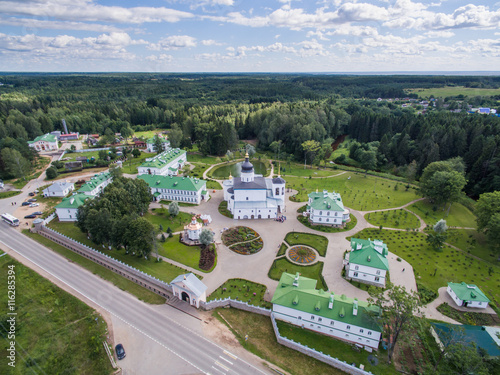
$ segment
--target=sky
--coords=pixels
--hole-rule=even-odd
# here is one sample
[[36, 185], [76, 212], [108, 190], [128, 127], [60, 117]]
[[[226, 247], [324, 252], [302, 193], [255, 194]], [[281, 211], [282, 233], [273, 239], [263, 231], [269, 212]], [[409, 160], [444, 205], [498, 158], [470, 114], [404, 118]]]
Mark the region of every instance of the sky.
[[395, 72], [418, 71], [500, 71], [500, 1], [492, 0], [443, 0], [417, 1], [405, 0], [182, 0], [0, 0], [0, 71], [33, 72], [321, 72]]

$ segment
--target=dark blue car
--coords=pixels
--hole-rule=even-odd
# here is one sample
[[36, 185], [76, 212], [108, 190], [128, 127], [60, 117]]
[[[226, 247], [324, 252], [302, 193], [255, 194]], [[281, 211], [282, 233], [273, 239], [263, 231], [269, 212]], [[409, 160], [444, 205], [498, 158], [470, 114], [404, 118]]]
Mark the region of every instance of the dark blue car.
[[117, 357], [120, 360], [126, 357], [125, 351], [122, 344], [118, 344], [117, 346], [116, 344], [115, 350]]

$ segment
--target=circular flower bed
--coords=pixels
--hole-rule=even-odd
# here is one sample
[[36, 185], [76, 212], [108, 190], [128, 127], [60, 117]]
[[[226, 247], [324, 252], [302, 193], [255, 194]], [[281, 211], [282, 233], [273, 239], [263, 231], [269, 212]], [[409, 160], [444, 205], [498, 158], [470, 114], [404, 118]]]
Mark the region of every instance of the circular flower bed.
[[309, 264], [313, 263], [316, 259], [316, 252], [310, 248], [305, 246], [299, 245], [291, 247], [288, 251], [288, 255], [291, 260], [297, 263], [304, 264]]
[[223, 232], [221, 237], [223, 242], [225, 246], [230, 246], [236, 243], [248, 241], [260, 237], [258, 233], [252, 229], [248, 227], [240, 226], [236, 226], [238, 227], [233, 227], [228, 229]]

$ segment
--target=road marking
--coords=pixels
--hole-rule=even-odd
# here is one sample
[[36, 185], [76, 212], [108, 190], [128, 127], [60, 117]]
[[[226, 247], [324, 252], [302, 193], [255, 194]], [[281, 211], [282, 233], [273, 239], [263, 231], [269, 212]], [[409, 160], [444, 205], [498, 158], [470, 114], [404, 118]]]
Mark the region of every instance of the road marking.
[[226, 371], [230, 371], [230, 369], [219, 362], [217, 361], [215, 361], [215, 365], [216, 364], [222, 368]]
[[225, 350], [224, 349], [223, 353], [232, 358], [235, 360], [239, 359], [238, 358], [238, 357], [231, 353]]
[[218, 357], [225, 361], [229, 363], [231, 365], [232, 365], [234, 364], [227, 359], [221, 356]]
[[221, 373], [225, 375], [227, 374], [223, 372], [217, 368], [213, 366], [212, 367], [212, 368]]

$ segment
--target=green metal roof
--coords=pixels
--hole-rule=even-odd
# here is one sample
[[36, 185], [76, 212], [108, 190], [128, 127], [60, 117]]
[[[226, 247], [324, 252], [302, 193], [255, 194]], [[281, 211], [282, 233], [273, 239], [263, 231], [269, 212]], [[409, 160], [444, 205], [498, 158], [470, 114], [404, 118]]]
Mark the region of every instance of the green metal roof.
[[[287, 273], [283, 273], [280, 280], [271, 302], [275, 304], [318, 316], [350, 324], [379, 332], [383, 331], [381, 327], [371, 316], [372, 313], [377, 314], [380, 309], [376, 306], [370, 305], [366, 302], [349, 298], [344, 295], [340, 295], [315, 289], [317, 281], [309, 278], [303, 277], [298, 274], [294, 275]], [[357, 316], [353, 313], [356, 308], [357, 305]]]
[[62, 202], [55, 206], [55, 208], [77, 208], [84, 204], [84, 202], [88, 199], [93, 199], [93, 197], [82, 193], [78, 193], [69, 197], [63, 198]]
[[150, 160], [143, 163], [139, 167], [150, 168], [156, 168], [160, 169], [167, 164], [171, 162], [175, 159], [187, 153], [185, 150], [175, 149], [170, 149], [157, 155]]
[[34, 140], [35, 141], [27, 142], [30, 144], [39, 141], [53, 142], [57, 142], [57, 138], [55, 135], [49, 134], [44, 134], [44, 135], [36, 137]]
[[448, 285], [451, 288], [458, 298], [464, 301], [466, 301], [491, 302], [486, 296], [476, 285], [472, 284], [468, 284], [464, 282], [459, 283], [455, 283], [449, 282]]
[[321, 192], [314, 192], [309, 194], [308, 197], [312, 200], [309, 204], [309, 206], [316, 210], [339, 211], [344, 211], [344, 206], [340, 194], [335, 192], [329, 193], [326, 191]]
[[98, 174], [92, 177], [90, 181], [89, 181], [81, 187], [78, 191], [79, 192], [90, 192], [110, 178], [111, 176], [109, 172], [104, 173]]
[[150, 175], [147, 174], [138, 176], [138, 178], [144, 180], [148, 184], [150, 188], [171, 189], [179, 190], [194, 191], [198, 191], [201, 189], [206, 189], [206, 182], [207, 181], [188, 177], [172, 176]]
[[375, 240], [375, 241], [352, 238], [351, 241], [351, 248], [352, 250], [349, 255], [349, 263], [352, 263], [389, 271], [388, 258], [387, 260], [388, 250], [387, 245], [381, 241]]
[[[149, 138], [146, 142], [148, 144], [154, 144], [155, 137], [151, 137], [153, 138]], [[159, 137], [160, 141], [163, 143], [169, 143], [168, 139], [162, 138], [164, 137]]]

